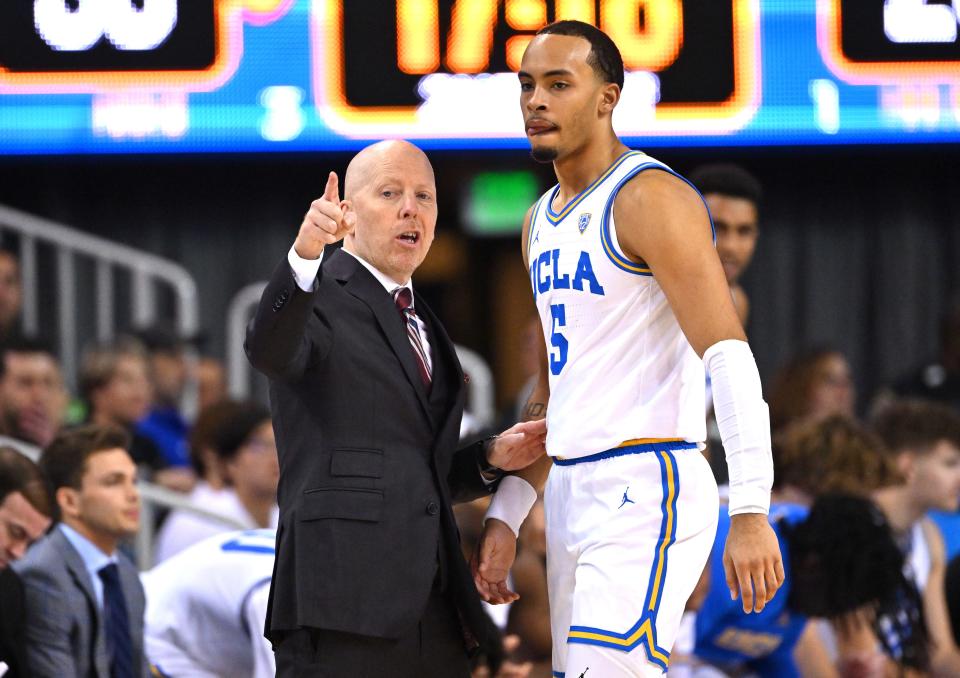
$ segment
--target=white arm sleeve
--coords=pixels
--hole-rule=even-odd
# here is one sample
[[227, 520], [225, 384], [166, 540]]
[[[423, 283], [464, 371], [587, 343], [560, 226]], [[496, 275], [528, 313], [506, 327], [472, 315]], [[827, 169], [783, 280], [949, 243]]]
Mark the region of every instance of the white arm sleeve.
[[273, 678], [276, 674], [275, 659], [270, 642], [263, 635], [265, 624], [270, 585], [268, 581], [260, 585], [258, 589], [250, 595], [245, 606], [244, 615], [247, 627], [250, 633], [250, 642], [252, 643], [253, 663], [251, 678]]
[[768, 513], [773, 479], [769, 410], [763, 399], [760, 379], [754, 357], [747, 342], [738, 340], [724, 340], [713, 345], [704, 353], [703, 361], [711, 380], [716, 418], [726, 455], [730, 488], [729, 511], [730, 516], [744, 513]]
[[316, 281], [316, 277], [320, 267], [323, 257], [323, 253], [316, 259], [305, 259], [299, 256], [296, 252], [294, 246], [291, 246], [288, 255], [288, 262], [293, 272], [295, 280], [300, 288], [304, 291], [309, 292], [313, 291]]
[[499, 519], [508, 525], [517, 537], [520, 527], [535, 502], [537, 498], [537, 492], [526, 480], [514, 475], [507, 475], [501, 481], [492, 498], [484, 519], [484, 523], [491, 518]]

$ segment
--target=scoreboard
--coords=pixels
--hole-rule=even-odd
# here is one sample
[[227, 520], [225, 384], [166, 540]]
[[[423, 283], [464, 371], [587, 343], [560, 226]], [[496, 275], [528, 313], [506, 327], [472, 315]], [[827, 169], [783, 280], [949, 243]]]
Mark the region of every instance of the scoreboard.
[[606, 30], [620, 47], [627, 70], [622, 98], [613, 118], [616, 130], [630, 144], [643, 147], [682, 146], [960, 142], [960, 0], [9, 0], [0, 2], [0, 154], [54, 154], [349, 150], [386, 137], [406, 137], [426, 148], [525, 148], [516, 72], [525, 47], [539, 28], [556, 19], [580, 19]]

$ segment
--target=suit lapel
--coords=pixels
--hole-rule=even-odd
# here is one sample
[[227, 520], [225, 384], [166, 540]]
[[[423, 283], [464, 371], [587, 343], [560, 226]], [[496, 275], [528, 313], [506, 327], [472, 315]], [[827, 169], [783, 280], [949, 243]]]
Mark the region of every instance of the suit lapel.
[[80, 555], [65, 536], [59, 529], [55, 529], [50, 535], [58, 551], [62, 554], [68, 573], [76, 585], [83, 593], [86, 600], [90, 618], [94, 620], [93, 627], [88, 629], [90, 646], [89, 650], [90, 654], [89, 658], [91, 675], [98, 675], [109, 676], [109, 658], [107, 652], [105, 636], [103, 632], [104, 625], [100, 603], [95, 594], [89, 573]]
[[[433, 387], [437, 393], [438, 398], [446, 394], [445, 402], [441, 403], [438, 415], [438, 424], [441, 429], [447, 425], [449, 417], [455, 410], [454, 405], [463, 392], [464, 376], [453, 344], [439, 320], [426, 303], [418, 298], [417, 305], [417, 311], [427, 323], [430, 334], [431, 345], [433, 350], [434, 380]], [[456, 426], [459, 432], [459, 420]]]
[[55, 544], [64, 557], [64, 561], [71, 576], [87, 598], [88, 602], [96, 617], [99, 629], [101, 622], [100, 604], [96, 597], [90, 577], [82, 558], [59, 529], [51, 532], [51, 539], [55, 540]]
[[415, 391], [421, 407], [432, 427], [436, 424], [429, 402], [427, 393], [403, 322], [392, 299], [381, 284], [350, 254], [337, 251], [325, 266], [339, 280], [345, 283], [344, 289], [369, 306]]

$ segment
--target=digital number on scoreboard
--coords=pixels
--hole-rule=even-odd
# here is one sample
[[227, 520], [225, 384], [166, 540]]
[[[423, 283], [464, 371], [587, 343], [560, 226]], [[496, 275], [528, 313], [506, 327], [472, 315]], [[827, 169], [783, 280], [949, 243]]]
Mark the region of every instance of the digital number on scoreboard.
[[621, 51], [627, 73], [622, 103], [618, 109], [619, 127], [626, 135], [636, 130], [668, 132], [688, 130], [692, 118], [712, 129], [737, 129], [748, 121], [759, 101], [759, 61], [758, 4], [753, 0], [599, 0], [398, 0], [395, 4], [363, 0], [339, 2], [313, 1], [314, 72], [315, 98], [322, 117], [334, 128], [349, 133], [385, 134], [401, 132], [413, 136], [465, 137], [478, 132], [494, 135], [519, 136], [517, 70], [526, 47], [538, 29], [557, 18], [578, 19], [598, 26], [614, 39]]

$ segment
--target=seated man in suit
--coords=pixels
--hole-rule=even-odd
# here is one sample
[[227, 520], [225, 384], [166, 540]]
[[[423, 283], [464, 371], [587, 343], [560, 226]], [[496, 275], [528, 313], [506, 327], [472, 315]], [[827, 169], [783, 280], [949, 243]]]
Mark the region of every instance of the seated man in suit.
[[44, 478], [36, 464], [16, 450], [8, 447], [0, 447], [0, 570], [4, 569], [12, 562], [22, 557], [30, 545], [40, 538], [50, 526], [52, 514], [52, 504]]
[[[247, 334], [246, 349], [252, 364], [270, 378], [271, 403], [280, 465], [279, 491], [280, 521], [266, 632], [275, 647], [279, 676], [425, 677], [464, 678], [469, 675], [467, 655], [486, 635], [483, 612], [459, 543], [451, 505], [493, 492], [502, 470], [520, 469], [544, 454], [545, 424], [541, 421], [516, 425], [494, 439], [456, 451], [465, 397], [464, 377], [450, 338], [410, 280], [432, 244], [438, 211], [433, 169], [423, 152], [405, 141], [385, 141], [365, 148], [348, 164], [342, 201], [336, 173], [329, 173], [325, 194], [310, 205], [293, 246], [270, 279]], [[324, 247], [344, 239], [343, 249], [324, 252]]]
[[34, 545], [24, 557], [10, 566], [22, 585], [24, 597], [24, 648], [27, 667], [23, 674], [36, 678], [60, 678], [64, 676], [95, 676], [99, 678], [144, 678], [148, 675], [143, 650], [144, 595], [135, 566], [117, 549], [119, 541], [135, 533], [139, 526], [139, 495], [136, 484], [136, 468], [126, 449], [130, 439], [124, 431], [110, 427], [91, 426], [60, 433], [44, 451], [39, 464], [54, 491], [62, 522]]
[[[52, 502], [48, 492], [46, 482], [37, 466], [21, 453], [9, 447], [0, 447], [0, 674], [9, 678], [19, 674], [19, 667], [23, 665], [22, 618], [23, 611], [22, 588], [12, 573], [6, 572], [8, 565], [22, 557], [30, 545], [41, 537], [51, 524]], [[5, 664], [9, 673], [4, 674], [2, 669]]]

